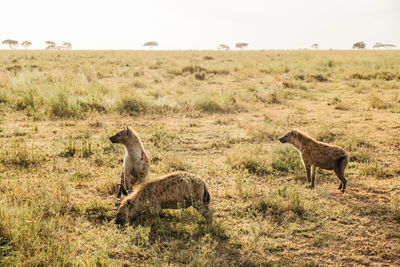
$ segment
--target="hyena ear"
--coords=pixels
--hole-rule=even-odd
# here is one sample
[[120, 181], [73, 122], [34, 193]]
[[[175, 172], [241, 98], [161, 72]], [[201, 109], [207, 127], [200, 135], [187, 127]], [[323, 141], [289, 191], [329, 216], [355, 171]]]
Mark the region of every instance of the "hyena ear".
[[130, 128], [127, 126], [126, 131], [127, 131], [127, 135], [130, 136], [132, 136], [132, 132]]

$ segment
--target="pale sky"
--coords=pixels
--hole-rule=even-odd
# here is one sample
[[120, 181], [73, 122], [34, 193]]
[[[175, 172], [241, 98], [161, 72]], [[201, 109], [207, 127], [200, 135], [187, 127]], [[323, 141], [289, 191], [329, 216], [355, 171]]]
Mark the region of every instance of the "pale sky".
[[221, 43], [228, 44], [232, 49], [237, 42], [249, 42], [248, 49], [288, 49], [309, 48], [312, 43], [318, 43], [322, 49], [351, 49], [353, 42], [364, 41], [370, 49], [375, 42], [390, 43], [400, 46], [400, 0], [238, 0], [141, 0], [116, 0], [112, 1], [90, 0], [0, 0], [0, 40], [13, 39], [20, 41], [28, 40], [33, 43], [32, 48], [40, 49], [45, 47], [44, 41], [51, 40], [60, 43], [64, 41], [70, 41], [75, 49], [143, 49], [143, 43], [156, 40], [159, 44], [158, 49], [216, 49]]

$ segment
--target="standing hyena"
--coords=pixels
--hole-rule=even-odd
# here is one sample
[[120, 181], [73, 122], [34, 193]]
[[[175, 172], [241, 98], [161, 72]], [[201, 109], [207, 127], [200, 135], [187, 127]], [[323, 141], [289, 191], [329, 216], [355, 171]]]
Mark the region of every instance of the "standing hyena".
[[340, 180], [340, 185], [338, 189], [344, 193], [347, 181], [344, 175], [344, 172], [349, 160], [349, 154], [341, 148], [336, 146], [327, 144], [316, 140], [297, 130], [292, 130], [278, 140], [282, 143], [290, 143], [299, 151], [306, 170], [308, 182], [311, 182], [312, 189], [314, 186], [316, 171], [317, 167], [328, 170], [333, 170]]
[[[148, 156], [138, 135], [135, 131], [127, 127], [127, 128], [110, 137], [109, 138], [112, 143], [122, 143], [125, 147], [126, 151], [123, 162], [123, 166], [121, 174], [121, 184], [125, 186], [129, 192], [131, 189], [131, 180], [130, 176], [132, 175], [134, 180], [132, 181], [133, 183], [137, 182], [139, 183], [143, 181], [147, 176], [149, 172], [150, 161]], [[117, 196], [119, 199], [121, 196], [121, 186]]]
[[[209, 210], [210, 196], [205, 183], [199, 176], [185, 172], [175, 172], [151, 181], [145, 182], [135, 187], [134, 191], [124, 199], [118, 209], [116, 219], [116, 224], [124, 224], [132, 221], [138, 217], [143, 213], [159, 212], [163, 209], [172, 209], [187, 208], [192, 206], [197, 210], [210, 222], [212, 218]], [[122, 186], [123, 193], [126, 194], [126, 192]]]

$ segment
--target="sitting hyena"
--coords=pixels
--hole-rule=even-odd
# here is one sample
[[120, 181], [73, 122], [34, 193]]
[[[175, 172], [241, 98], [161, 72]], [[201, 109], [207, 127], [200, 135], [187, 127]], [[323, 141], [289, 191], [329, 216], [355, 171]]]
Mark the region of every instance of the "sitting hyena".
[[[131, 189], [131, 181], [130, 176], [132, 175], [133, 179], [133, 183], [137, 182], [138, 183], [142, 182], [147, 176], [149, 172], [150, 162], [149, 158], [137, 133], [133, 130], [128, 127], [127, 128], [110, 137], [109, 138], [112, 143], [122, 143], [125, 147], [126, 151], [123, 162], [123, 166], [121, 174], [121, 184], [126, 186], [127, 189], [130, 193]], [[120, 198], [121, 196], [121, 186], [117, 197]]]
[[297, 130], [292, 130], [278, 140], [282, 143], [290, 143], [299, 151], [306, 170], [308, 182], [311, 182], [311, 187], [314, 187], [316, 168], [318, 167], [329, 170], [333, 170], [340, 180], [339, 190], [345, 191], [347, 181], [344, 175], [344, 172], [349, 160], [349, 154], [341, 148], [336, 146], [327, 144], [316, 140]]
[[[135, 187], [134, 191], [123, 200], [117, 211], [116, 224], [123, 224], [131, 222], [143, 213], [159, 212], [163, 209], [173, 209], [186, 208], [192, 206], [202, 214], [207, 220], [211, 221], [211, 214], [209, 210], [210, 195], [204, 181], [196, 175], [185, 172], [175, 172], [151, 181], [145, 182]], [[126, 192], [121, 185], [124, 195]]]

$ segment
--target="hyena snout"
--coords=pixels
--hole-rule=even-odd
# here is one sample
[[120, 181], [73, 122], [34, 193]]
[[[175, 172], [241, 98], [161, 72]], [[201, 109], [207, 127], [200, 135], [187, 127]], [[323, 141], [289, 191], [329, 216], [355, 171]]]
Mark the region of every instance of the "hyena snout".
[[119, 142], [117, 136], [114, 135], [114, 136], [109, 137], [109, 140], [113, 143], [118, 143]]
[[279, 138], [279, 141], [282, 143], [286, 143], [287, 141], [286, 136], [282, 136], [284, 137]]

